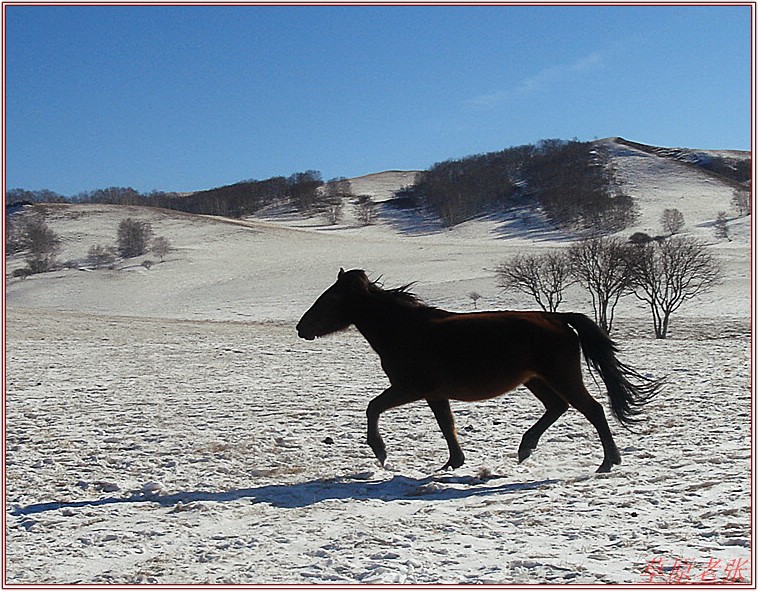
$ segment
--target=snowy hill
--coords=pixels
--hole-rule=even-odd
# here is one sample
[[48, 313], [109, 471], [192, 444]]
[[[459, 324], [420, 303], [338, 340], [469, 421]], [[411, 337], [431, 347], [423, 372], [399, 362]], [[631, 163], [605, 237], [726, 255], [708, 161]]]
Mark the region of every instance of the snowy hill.
[[394, 193], [400, 189], [413, 183], [418, 171], [386, 171], [384, 172], [376, 173], [350, 179], [352, 191], [355, 195], [369, 195], [379, 202], [385, 201], [393, 197]]
[[[395, 285], [417, 280], [419, 292], [434, 304], [460, 310], [471, 306], [466, 294], [474, 290], [483, 295], [482, 307], [532, 307], [531, 301], [497, 290], [492, 269], [502, 260], [517, 251], [562, 247], [573, 236], [551, 229], [537, 216], [518, 211], [483, 216], [447, 230], [434, 218], [421, 212], [395, 209], [388, 200], [393, 191], [412, 181], [415, 171], [377, 173], [350, 180], [356, 194], [368, 194], [380, 202], [377, 223], [362, 227], [356, 220], [347, 197], [344, 220], [334, 226], [319, 217], [305, 218], [290, 213], [240, 220], [191, 215], [161, 209], [100, 205], [45, 205], [50, 226], [62, 237], [64, 249], [59, 259], [83, 266], [88, 249], [95, 244], [114, 244], [118, 222], [128, 216], [151, 221], [156, 235], [165, 235], [176, 248], [165, 261], [148, 271], [139, 265], [144, 258], [124, 263], [125, 271], [61, 271], [28, 278], [7, 280], [7, 304], [63, 310], [193, 319], [254, 319], [291, 322], [339, 267], [361, 267]], [[703, 306], [714, 299], [720, 303], [720, 309], [709, 314], [744, 317], [747, 313], [750, 217], [729, 219], [731, 242], [714, 239], [713, 222], [719, 210], [730, 210], [733, 187], [696, 168], [605, 139], [598, 145], [611, 156], [621, 190], [633, 196], [641, 209], [639, 224], [619, 234], [625, 239], [636, 230], [659, 235], [662, 210], [674, 207], [682, 210], [686, 225], [684, 232], [702, 238], [724, 259], [727, 271], [723, 297], [705, 296]], [[567, 304], [583, 310], [587, 303], [579, 292]], [[9, 259], [8, 272], [22, 265], [20, 256]], [[127, 297], [113, 299], [110, 294], [124, 290]], [[638, 314], [632, 301], [631, 314]]]
[[[749, 241], [750, 221], [748, 217], [737, 218], [731, 203], [733, 192], [738, 184], [718, 177], [704, 169], [693, 166], [693, 161], [684, 157], [685, 151], [658, 151], [641, 149], [610, 139], [597, 142], [599, 146], [610, 158], [620, 190], [634, 197], [641, 210], [641, 218], [631, 231], [642, 231], [653, 235], [661, 233], [660, 216], [665, 208], [677, 208], [684, 214], [687, 232], [698, 235], [705, 239], [713, 238], [713, 224], [719, 211], [729, 212], [731, 235], [742, 241]], [[692, 151], [687, 153], [695, 158], [705, 151]], [[747, 157], [748, 153], [730, 153], [734, 157]]]
[[[698, 168], [606, 139], [623, 190], [636, 198], [643, 214], [636, 230], [657, 234], [662, 209], [676, 207], [684, 213], [687, 233], [700, 237], [724, 266], [724, 283], [676, 312], [668, 341], [652, 339], [648, 310], [629, 296], [618, 306], [620, 359], [649, 376], [667, 377], [666, 389], [646, 407], [649, 420], [631, 433], [611, 424], [624, 463], [606, 475], [593, 474], [602, 454], [596, 432], [578, 412], [571, 410], [547, 431], [535, 453], [521, 465], [515, 461], [519, 440], [544, 409], [525, 389], [483, 403], [452, 405], [467, 463], [457, 471], [437, 472], [445, 457], [445, 443], [426, 404], [416, 404], [388, 411], [380, 423], [390, 454], [381, 468], [365, 444], [365, 405], [388, 385], [376, 356], [355, 329], [309, 343], [297, 338], [294, 323], [343, 268], [361, 267], [390, 287], [417, 280], [414, 290], [430, 304], [454, 310], [473, 310], [469, 292], [480, 292], [479, 308], [535, 308], [527, 297], [499, 291], [493, 267], [513, 254], [564, 247], [574, 237], [547, 228], [538, 217], [517, 211], [483, 216], [446, 230], [423, 213], [396, 209], [387, 202], [394, 189], [408, 184], [415, 172], [388, 172], [351, 179], [355, 193], [372, 195], [381, 204], [376, 224], [359, 226], [347, 201], [346, 219], [337, 225], [275, 212], [257, 218], [234, 220], [150, 208], [97, 205], [45, 205], [47, 222], [64, 240], [60, 259], [73, 267], [20, 279], [9, 275], [24, 262], [19, 255], [9, 258], [6, 279], [6, 579], [8, 584], [531, 584], [671, 583], [751, 580], [751, 528], [750, 223], [748, 217], [729, 221], [733, 241], [716, 240], [711, 226], [718, 210], [730, 211], [731, 187]], [[116, 269], [87, 270], [84, 260], [92, 244], [114, 244], [118, 223], [127, 216], [147, 221], [174, 246], [163, 263], [152, 255], [121, 262]], [[563, 309], [592, 312], [586, 294], [573, 288]], [[586, 376], [588, 390], [608, 409], [603, 392]], [[157, 261], [148, 270], [140, 264], [146, 257]]]

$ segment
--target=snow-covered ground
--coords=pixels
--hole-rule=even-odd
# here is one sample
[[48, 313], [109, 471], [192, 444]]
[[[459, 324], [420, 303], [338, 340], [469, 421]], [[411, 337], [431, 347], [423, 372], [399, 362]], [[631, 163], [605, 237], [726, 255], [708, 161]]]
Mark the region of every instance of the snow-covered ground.
[[[630, 298], [618, 306], [620, 358], [649, 375], [667, 377], [667, 386], [648, 408], [649, 421], [633, 433], [611, 424], [624, 462], [607, 475], [593, 474], [602, 454], [594, 429], [572, 410], [548, 430], [535, 453], [522, 466], [515, 463], [519, 438], [543, 410], [524, 388], [486, 403], [452, 403], [467, 463], [455, 471], [435, 472], [447, 457], [442, 437], [426, 405], [416, 404], [386, 412], [380, 424], [390, 455], [381, 468], [364, 442], [366, 403], [388, 385], [374, 353], [354, 330], [309, 343], [298, 339], [293, 325], [341, 268], [362, 267], [391, 286], [418, 280], [415, 290], [431, 304], [455, 310], [472, 310], [468, 292], [480, 292], [479, 308], [532, 308], [528, 298], [498, 291], [493, 266], [515, 252], [562, 247], [568, 237], [538, 229], [510, 233], [502, 218], [474, 220], [447, 232], [385, 212], [376, 225], [362, 229], [349, 218], [337, 227], [282, 217], [237, 222], [158, 211], [100, 206], [52, 206], [47, 219], [66, 244], [61, 260], [82, 260], [93, 243], [113, 243], [118, 222], [127, 215], [151, 220], [156, 234], [168, 237], [176, 249], [148, 271], [135, 260], [120, 270], [68, 270], [7, 281], [6, 339], [5, 576], [7, 584], [491, 583], [500, 584], [673, 583], [752, 579], [751, 499], [750, 250], [748, 218], [730, 221], [734, 241], [717, 242], [708, 226], [717, 210], [729, 210], [730, 191], [683, 168], [670, 169], [658, 156], [619, 153], [617, 168], [644, 211], [640, 228], [654, 233], [664, 207], [681, 208], [689, 232], [702, 237], [725, 267], [725, 282], [672, 317], [671, 340], [654, 340], [645, 308]], [[362, 192], [382, 197], [396, 174], [401, 186], [410, 172], [362, 177]], [[590, 312], [586, 296], [575, 289], [563, 309]], [[684, 200], [668, 203], [679, 185]], [[588, 388], [607, 403], [591, 377]]]

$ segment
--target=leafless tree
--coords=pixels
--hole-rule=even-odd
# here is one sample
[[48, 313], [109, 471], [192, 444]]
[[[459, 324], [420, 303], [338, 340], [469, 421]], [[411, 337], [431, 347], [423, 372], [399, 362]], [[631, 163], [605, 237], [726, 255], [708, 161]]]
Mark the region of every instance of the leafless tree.
[[684, 217], [681, 211], [676, 208], [666, 208], [661, 215], [660, 222], [663, 230], [668, 234], [673, 235], [681, 231], [684, 226]]
[[90, 266], [96, 269], [113, 264], [116, 259], [116, 251], [115, 247], [109, 247], [98, 244], [92, 246], [88, 251], [87, 260]]
[[342, 219], [343, 211], [343, 205], [342, 198], [336, 197], [335, 198], [331, 198], [323, 204], [320, 208], [323, 216], [330, 225], [335, 225]]
[[751, 213], [751, 194], [749, 189], [735, 188], [733, 192], [731, 203], [736, 210], [739, 216], [744, 216]]
[[563, 300], [564, 290], [575, 281], [571, 278], [569, 262], [565, 254], [555, 252], [539, 255], [518, 255], [498, 265], [496, 269], [498, 286], [504, 289], [518, 291], [531, 296], [540, 307], [546, 311], [555, 312]]
[[160, 236], [153, 239], [152, 246], [152, 250], [163, 262], [166, 255], [171, 249], [171, 245], [168, 239], [163, 236]]
[[56, 264], [56, 258], [62, 249], [60, 237], [48, 225], [41, 213], [36, 212], [24, 218], [21, 234], [21, 243], [28, 254], [26, 258], [30, 273], [41, 273], [52, 270]]
[[719, 211], [714, 223], [714, 231], [716, 238], [720, 239], [724, 239], [731, 240], [729, 234], [729, 230], [727, 225], [728, 221], [726, 211]]
[[372, 224], [376, 218], [376, 205], [370, 195], [358, 195], [354, 209], [354, 213], [361, 224], [365, 226]]
[[477, 302], [482, 296], [478, 292], [474, 291], [473, 291], [468, 294], [468, 297], [472, 300], [474, 308], [477, 309]]
[[655, 334], [657, 338], [663, 339], [667, 337], [671, 316], [675, 312], [686, 302], [707, 291], [720, 281], [721, 271], [719, 264], [703, 244], [692, 238], [684, 236], [677, 236], [664, 241], [638, 245], [628, 250], [627, 257], [630, 268], [633, 291], [634, 295], [649, 306], [652, 316]]
[[287, 178], [288, 190], [289, 196], [292, 203], [300, 213], [309, 216], [313, 215], [315, 211], [319, 211], [319, 206], [320, 197], [324, 194], [320, 190], [323, 183], [320, 171], [309, 170], [301, 173], [296, 173]]
[[137, 257], [145, 253], [148, 249], [153, 232], [151, 222], [126, 218], [120, 222], [117, 233], [118, 253], [125, 258]]
[[22, 231], [23, 229], [23, 224], [19, 215], [11, 216], [6, 215], [5, 224], [6, 224], [5, 233], [5, 254], [6, 256], [20, 252], [24, 248]]
[[620, 239], [611, 237], [599, 237], [581, 241], [570, 246], [567, 253], [572, 274], [577, 280], [591, 295], [596, 322], [608, 333], [612, 332], [615, 309], [621, 297], [631, 289], [631, 275], [626, 253], [631, 247]]
[[324, 194], [328, 197], [348, 197], [352, 196], [351, 182], [343, 176], [328, 180], [324, 187]]

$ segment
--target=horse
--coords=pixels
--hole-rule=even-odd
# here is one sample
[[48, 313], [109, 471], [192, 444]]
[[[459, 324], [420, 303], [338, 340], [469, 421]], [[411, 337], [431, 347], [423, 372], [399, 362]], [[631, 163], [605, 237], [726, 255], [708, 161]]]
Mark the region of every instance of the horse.
[[449, 400], [478, 401], [499, 396], [523, 384], [546, 407], [543, 415], [523, 435], [518, 450], [518, 463], [530, 457], [543, 433], [572, 405], [595, 427], [603, 448], [603, 460], [596, 472], [605, 473], [622, 461], [602, 407], [587, 390], [583, 382], [581, 356], [601, 377], [607, 389], [612, 413], [625, 428], [641, 420], [641, 408], [660, 390], [661, 382], [645, 377], [617, 359], [618, 347], [595, 322], [583, 314], [569, 312], [507, 311], [456, 313], [429, 306], [410, 290], [411, 284], [387, 290], [377, 281], [371, 281], [362, 269], [346, 271], [341, 268], [336, 282], [321, 295], [297, 323], [298, 337], [311, 340], [355, 326], [379, 356], [391, 386], [372, 400], [367, 407], [367, 442], [383, 467], [388, 455], [378, 428], [380, 414], [389, 409], [424, 399], [431, 409], [448, 446], [449, 458], [440, 470], [455, 469], [463, 465], [465, 457], [458, 440]]

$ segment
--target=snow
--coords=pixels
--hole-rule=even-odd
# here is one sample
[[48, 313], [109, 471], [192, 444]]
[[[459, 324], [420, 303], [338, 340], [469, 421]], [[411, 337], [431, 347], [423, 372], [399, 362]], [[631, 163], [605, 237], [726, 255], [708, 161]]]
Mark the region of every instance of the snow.
[[[113, 242], [118, 221], [128, 215], [151, 220], [156, 234], [167, 236], [176, 249], [148, 271], [133, 260], [121, 270], [61, 271], [6, 282], [5, 578], [7, 584], [564, 584], [637, 583], [751, 577], [752, 541], [749, 222], [734, 219], [735, 240], [718, 242], [707, 226], [717, 207], [729, 210], [730, 191], [688, 168], [675, 171], [654, 155], [627, 155], [620, 149], [617, 165], [644, 210], [641, 227], [655, 233], [659, 214], [678, 190], [688, 232], [701, 237], [725, 267], [724, 283], [675, 313], [669, 340], [653, 340], [646, 309], [630, 298], [618, 308], [620, 358], [649, 376], [667, 376], [667, 386], [647, 409], [648, 421], [632, 433], [611, 423], [624, 462], [607, 475], [594, 474], [602, 455], [597, 435], [579, 413], [570, 411], [548, 430], [532, 456], [519, 466], [515, 453], [522, 434], [543, 412], [539, 403], [523, 388], [492, 401], [452, 404], [467, 463], [456, 471], [438, 472], [448, 452], [430, 411], [422, 402], [386, 412], [379, 423], [390, 457], [381, 468], [365, 443], [365, 406], [388, 385], [377, 358], [355, 329], [308, 343], [297, 338], [293, 324], [343, 268], [362, 267], [390, 287], [416, 280], [415, 291], [435, 306], [471, 311], [470, 291], [482, 293], [478, 308], [532, 308], [527, 298], [498, 291], [492, 269], [512, 253], [565, 246], [567, 237], [485, 216], [447, 231], [409, 219], [404, 232], [386, 210], [374, 226], [361, 228], [349, 219], [336, 228], [284, 216], [232, 221], [154, 210], [98, 206], [51, 206], [48, 222], [66, 241], [62, 260], [82, 259], [92, 244]], [[364, 177], [362, 193], [389, 191], [393, 173]], [[587, 298], [578, 290], [570, 292], [565, 309], [589, 312]], [[606, 405], [601, 389], [587, 376], [588, 388]], [[22, 264], [12, 257], [8, 271]]]

